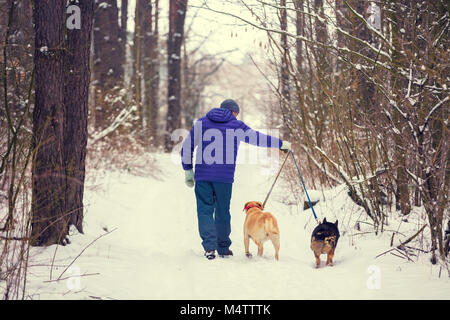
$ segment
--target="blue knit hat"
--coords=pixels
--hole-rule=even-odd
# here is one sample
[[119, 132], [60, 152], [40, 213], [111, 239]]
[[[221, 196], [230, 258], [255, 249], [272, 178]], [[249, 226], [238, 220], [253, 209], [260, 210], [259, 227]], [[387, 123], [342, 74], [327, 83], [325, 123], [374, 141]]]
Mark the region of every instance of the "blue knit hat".
[[221, 103], [220, 108], [222, 108], [227, 109], [233, 112], [239, 113], [240, 109], [239, 110], [239, 106], [234, 100], [230, 99], [226, 99], [228, 100], [225, 100]]

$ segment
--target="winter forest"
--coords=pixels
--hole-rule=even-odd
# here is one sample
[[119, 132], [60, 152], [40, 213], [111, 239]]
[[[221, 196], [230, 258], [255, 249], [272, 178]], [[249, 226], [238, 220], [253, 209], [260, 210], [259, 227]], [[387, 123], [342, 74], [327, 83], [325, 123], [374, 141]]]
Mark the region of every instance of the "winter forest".
[[[213, 0], [0, 0], [0, 294], [3, 299], [422, 299], [450, 299], [449, 243], [450, 239], [449, 182], [450, 2], [443, 0]], [[292, 144], [292, 159], [275, 150], [256, 164], [245, 160], [237, 163], [231, 203], [231, 259], [205, 260], [197, 226], [196, 195], [185, 184], [185, 175], [179, 158], [181, 142], [197, 120], [226, 99], [234, 99], [241, 106], [237, 119], [256, 129], [275, 134]], [[278, 219], [281, 238], [280, 261], [274, 261], [272, 243], [266, 242], [264, 255], [250, 259], [245, 256], [242, 236], [245, 214], [241, 211], [247, 201], [263, 201], [272, 186], [273, 190], [265, 208]], [[310, 236], [316, 226], [315, 213], [320, 220], [339, 221], [340, 239], [334, 256], [335, 265], [315, 268]], [[267, 151], [263, 148], [242, 144], [240, 154]], [[212, 288], [201, 280], [203, 276], [217, 282]], [[261, 283], [263, 274], [271, 287], [268, 291]], [[271, 186], [281, 166], [280, 179]]]

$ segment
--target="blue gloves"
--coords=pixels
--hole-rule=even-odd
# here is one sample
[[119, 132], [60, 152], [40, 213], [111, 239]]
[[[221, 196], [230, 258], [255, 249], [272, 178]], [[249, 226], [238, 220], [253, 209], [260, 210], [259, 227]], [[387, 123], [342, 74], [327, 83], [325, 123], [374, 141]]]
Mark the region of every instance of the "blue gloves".
[[192, 188], [194, 185], [194, 173], [192, 169], [190, 170], [185, 170], [185, 182], [188, 187]]

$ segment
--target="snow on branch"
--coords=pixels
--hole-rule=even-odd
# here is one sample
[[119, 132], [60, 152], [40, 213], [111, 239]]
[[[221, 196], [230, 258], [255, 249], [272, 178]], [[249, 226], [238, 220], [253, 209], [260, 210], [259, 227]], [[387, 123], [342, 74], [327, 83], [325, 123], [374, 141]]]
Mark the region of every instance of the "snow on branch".
[[[382, 174], [386, 173], [389, 169], [385, 167], [386, 168], [379, 168], [374, 171], [370, 176], [358, 179], [352, 178], [349, 177], [345, 172], [344, 168], [339, 165], [335, 162], [331, 160], [321, 148], [315, 145], [315, 149], [319, 151], [319, 152], [337, 171], [342, 178], [346, 183], [348, 185], [356, 185], [370, 180]], [[339, 182], [339, 180], [331, 175], [334, 181]], [[305, 147], [303, 145], [303, 150], [307, 151]], [[316, 166], [320, 164], [316, 163], [315, 162]], [[325, 173], [328, 175], [327, 171]]]
[[354, 15], [365, 24], [368, 29], [377, 36], [386, 44], [392, 49], [392, 46], [390, 42], [376, 29], [360, 14], [353, 9], [348, 3], [348, 2], [344, 0], [344, 3], [349, 9], [352, 13]]
[[[407, 114], [400, 109], [395, 101], [391, 99], [388, 99], [389, 103], [402, 117], [406, 122], [417, 145], [419, 144], [416, 130], [414, 129], [414, 125], [411, 123], [410, 118]], [[385, 109], [384, 112], [388, 117], [395, 131], [395, 126], [393, 121], [389, 114]], [[401, 131], [396, 130], [399, 132], [394, 132], [397, 134]]]
[[137, 110], [137, 106], [132, 106], [131, 108], [127, 109], [123, 109], [110, 125], [107, 128], [100, 132], [94, 135], [92, 139], [91, 138], [91, 143], [95, 143], [101, 139], [108, 135], [117, 129], [120, 125], [124, 124], [127, 119]]
[[408, 168], [405, 168], [407, 174], [411, 177], [414, 182], [416, 182], [417, 186], [422, 190], [422, 186], [423, 186], [425, 182], [426, 181], [412, 173]]
[[337, 31], [342, 34], [349, 38], [358, 42], [364, 45], [371, 50], [377, 54], [379, 54], [383, 56], [389, 60], [392, 60], [391, 56], [386, 52], [382, 50], [381, 51], [381, 47], [379, 48], [374, 47], [373, 45], [368, 42], [361, 39], [352, 35], [346, 31], [339, 27], [336, 27], [336, 31]]
[[381, 175], [385, 173], [390, 170], [387, 168], [378, 168], [380, 169], [376, 169], [374, 173], [371, 175], [367, 177], [358, 179], [352, 179], [351, 181], [352, 185], [354, 185], [362, 183], [368, 181]]
[[343, 182], [338, 178], [336, 177], [327, 170], [313, 157], [307, 148], [303, 145], [301, 145], [302, 149], [306, 152], [305, 153], [308, 157], [320, 171], [324, 174], [329, 178], [335, 182], [340, 184]]
[[[436, 47], [440, 40], [448, 29], [450, 24], [450, 21], [447, 21], [446, 25], [445, 25], [440, 33], [433, 42], [433, 46]], [[447, 17], [448, 17], [448, 12], [446, 12], [445, 16], [442, 18]]]
[[419, 127], [419, 131], [421, 135], [424, 131], [433, 113], [441, 106], [450, 99], [448, 95], [446, 98], [442, 100], [433, 107], [428, 114], [425, 119], [423, 125]]
[[316, 146], [314, 147], [322, 156], [324, 158], [333, 166], [344, 181], [349, 185], [351, 184], [350, 181], [352, 180], [345, 172], [344, 168], [343, 168], [338, 164], [330, 159], [328, 156], [320, 147]]

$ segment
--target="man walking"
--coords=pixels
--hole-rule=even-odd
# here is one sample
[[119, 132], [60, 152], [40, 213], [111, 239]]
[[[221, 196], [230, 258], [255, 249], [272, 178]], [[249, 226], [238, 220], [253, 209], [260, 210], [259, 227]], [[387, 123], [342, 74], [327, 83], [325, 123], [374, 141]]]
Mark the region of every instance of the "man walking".
[[[241, 141], [254, 145], [262, 147], [278, 148], [286, 152], [290, 151], [290, 143], [277, 138], [259, 132], [250, 128], [241, 121], [237, 120], [239, 112], [239, 106], [233, 99], [227, 99], [221, 103], [220, 108], [215, 108], [211, 110], [203, 117], [196, 121], [185, 140], [181, 151], [182, 165], [185, 172], [185, 182], [190, 187], [195, 186], [195, 191], [199, 232], [205, 252], [205, 257], [210, 260], [215, 258], [215, 250], [222, 257], [232, 256], [233, 252], [229, 248], [231, 244], [230, 205], [238, 148]], [[195, 176], [193, 169], [193, 156], [195, 147], [197, 146], [195, 166]]]

